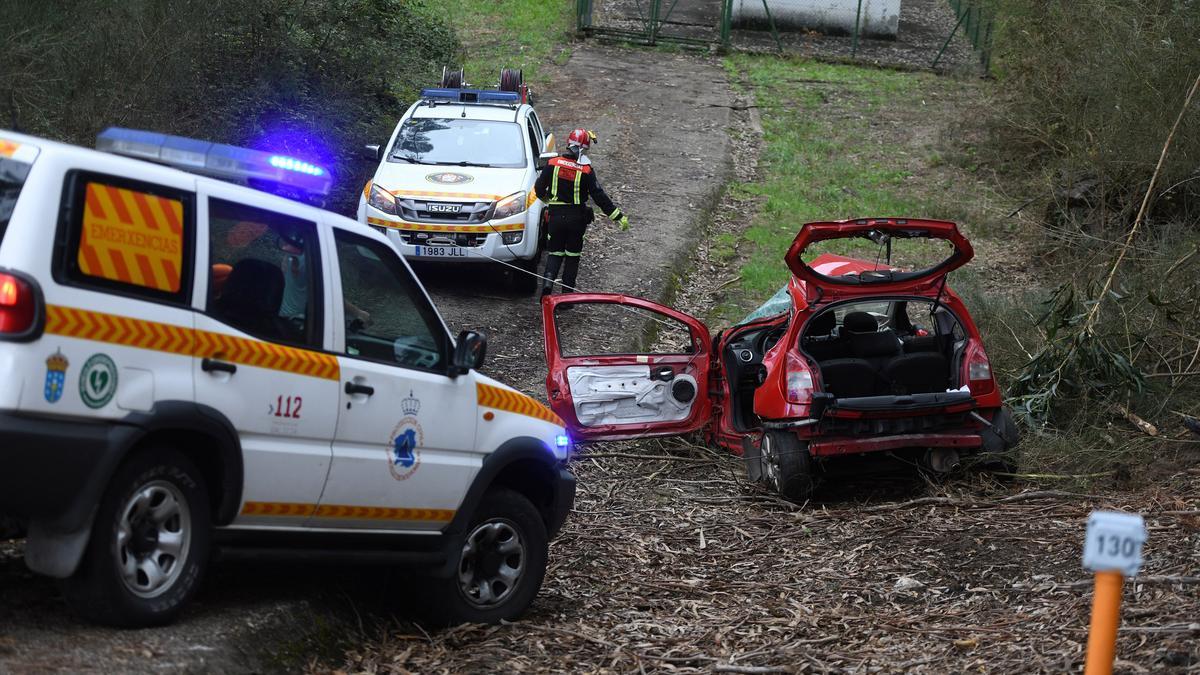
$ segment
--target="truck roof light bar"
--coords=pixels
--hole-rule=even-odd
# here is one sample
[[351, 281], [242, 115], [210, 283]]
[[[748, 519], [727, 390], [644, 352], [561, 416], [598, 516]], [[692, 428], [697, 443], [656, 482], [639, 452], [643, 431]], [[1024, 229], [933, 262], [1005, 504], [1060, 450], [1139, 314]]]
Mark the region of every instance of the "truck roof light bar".
[[493, 90], [470, 89], [434, 88], [422, 89], [420, 98], [433, 103], [454, 103], [459, 104], [466, 103], [500, 105], [520, 105], [522, 96], [517, 92], [512, 92]]
[[187, 171], [242, 184], [306, 201], [328, 196], [332, 187], [332, 179], [328, 171], [322, 167], [296, 158], [229, 145], [133, 129], [110, 127], [97, 135], [96, 150], [160, 163]]

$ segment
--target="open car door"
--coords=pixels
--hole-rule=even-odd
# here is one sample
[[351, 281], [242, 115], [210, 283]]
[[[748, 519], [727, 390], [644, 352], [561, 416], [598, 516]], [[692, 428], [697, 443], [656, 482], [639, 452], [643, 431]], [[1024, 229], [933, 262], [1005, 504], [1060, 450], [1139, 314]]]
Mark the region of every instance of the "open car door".
[[565, 420], [574, 441], [612, 440], [688, 433], [702, 428], [709, 420], [712, 409], [707, 385], [711, 357], [711, 337], [706, 326], [691, 316], [640, 298], [608, 293], [581, 293], [545, 297], [542, 302], [546, 357], [548, 367], [547, 392], [552, 409]]
[[[952, 221], [894, 218], [871, 218], [841, 221], [815, 222], [803, 225], [784, 258], [794, 275], [825, 299], [920, 291], [940, 284], [948, 273], [966, 264], [973, 256], [972, 246]], [[893, 252], [905, 260], [899, 264], [893, 260]], [[862, 263], [874, 259], [875, 265]]]

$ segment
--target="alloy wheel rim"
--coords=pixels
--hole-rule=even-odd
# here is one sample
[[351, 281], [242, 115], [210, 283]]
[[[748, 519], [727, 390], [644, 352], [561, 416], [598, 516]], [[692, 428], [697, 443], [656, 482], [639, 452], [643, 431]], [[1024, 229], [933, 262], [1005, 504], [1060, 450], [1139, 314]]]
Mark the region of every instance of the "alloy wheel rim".
[[782, 483], [780, 477], [780, 470], [774, 447], [770, 440], [770, 436], [768, 435], [763, 438], [761, 446], [761, 453], [764, 471], [770, 484], [777, 490], [782, 490]]
[[518, 586], [525, 573], [527, 558], [524, 541], [513, 524], [506, 520], [489, 520], [475, 527], [465, 539], [458, 575], [460, 593], [468, 603], [479, 608], [493, 608], [506, 602]]
[[127, 590], [136, 596], [145, 599], [157, 597], [171, 589], [182, 573], [190, 551], [191, 531], [191, 516], [187, 501], [177, 486], [165, 481], [153, 481], [144, 485], [134, 492], [121, 508], [116, 535], [115, 555], [120, 577]]

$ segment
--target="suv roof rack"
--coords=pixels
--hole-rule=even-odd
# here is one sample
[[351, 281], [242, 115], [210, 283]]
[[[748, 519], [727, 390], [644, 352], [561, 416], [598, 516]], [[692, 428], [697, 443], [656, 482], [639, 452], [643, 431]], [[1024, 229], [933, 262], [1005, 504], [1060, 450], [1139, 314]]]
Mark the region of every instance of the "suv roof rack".
[[186, 171], [244, 185], [299, 201], [320, 205], [332, 189], [332, 180], [329, 171], [322, 167], [293, 157], [241, 147], [134, 129], [110, 127], [97, 135], [96, 150], [149, 161]]

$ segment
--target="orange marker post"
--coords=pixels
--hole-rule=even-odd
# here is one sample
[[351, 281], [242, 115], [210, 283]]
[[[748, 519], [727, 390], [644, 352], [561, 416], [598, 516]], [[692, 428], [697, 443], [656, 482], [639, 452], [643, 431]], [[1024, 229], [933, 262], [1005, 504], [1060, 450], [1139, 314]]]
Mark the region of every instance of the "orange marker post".
[[1141, 515], [1098, 511], [1089, 516], [1084, 548], [1083, 567], [1095, 573], [1095, 584], [1084, 675], [1111, 675], [1115, 656], [1116, 643], [1120, 619], [1120, 606], [1125, 576], [1136, 576], [1142, 562], [1141, 551], [1146, 538], [1144, 522]]
[[1121, 573], [1116, 571], [1105, 571], [1095, 573], [1095, 589], [1093, 601], [1084, 675], [1111, 675], [1115, 656], [1115, 648], [1120, 617], [1120, 608], [1124, 579]]

